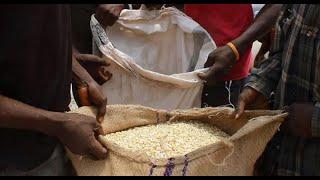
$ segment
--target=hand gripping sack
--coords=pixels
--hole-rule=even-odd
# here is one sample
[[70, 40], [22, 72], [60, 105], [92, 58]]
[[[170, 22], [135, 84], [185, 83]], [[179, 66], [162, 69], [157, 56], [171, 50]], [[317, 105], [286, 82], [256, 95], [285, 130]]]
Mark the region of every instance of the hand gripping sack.
[[217, 47], [208, 33], [197, 23], [175, 8], [163, 8], [165, 9], [152, 11], [142, 10], [123, 10], [116, 24], [104, 30], [93, 15], [90, 23], [93, 36], [94, 53], [101, 55], [112, 65], [105, 69], [114, 74], [110, 81], [106, 82], [103, 86], [103, 90], [108, 95], [108, 104], [137, 104], [154, 108], [171, 110], [180, 108], [181, 109], [196, 107], [200, 107], [203, 82], [197, 77], [197, 73], [204, 72], [208, 70], [203, 68], [210, 52]]
[[[99, 139], [108, 149], [108, 158], [100, 161], [95, 161], [87, 157], [81, 157], [68, 152], [69, 156], [79, 176], [201, 176], [210, 175], [214, 176], [231, 175], [253, 175], [254, 164], [259, 157], [287, 114], [284, 114], [280, 111], [246, 111], [240, 119], [235, 120], [232, 115], [233, 109], [229, 108], [211, 108], [178, 110], [170, 111], [154, 109], [142, 106], [128, 105], [108, 105], [107, 112], [103, 124], [103, 129], [107, 134], [124, 130], [134, 127], [156, 124], [168, 121], [201, 121], [207, 123], [208, 125], [217, 127], [230, 135], [227, 139], [198, 149], [183, 156], [166, 159], [154, 159], [141, 152], [132, 152], [104, 139], [101, 135]], [[96, 111], [93, 107], [83, 107], [72, 112], [88, 115], [95, 118]]]

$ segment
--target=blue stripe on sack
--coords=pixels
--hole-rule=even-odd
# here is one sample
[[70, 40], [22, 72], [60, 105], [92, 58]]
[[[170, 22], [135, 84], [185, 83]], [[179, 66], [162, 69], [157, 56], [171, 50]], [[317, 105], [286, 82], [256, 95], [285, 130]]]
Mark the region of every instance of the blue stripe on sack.
[[186, 176], [187, 172], [188, 164], [189, 166], [189, 160], [188, 162], [189, 159], [187, 155], [185, 155], [184, 167], [182, 172], [182, 176]]
[[175, 168], [174, 160], [176, 160], [174, 158], [170, 158], [166, 167], [166, 169], [164, 175], [165, 176], [172, 176], [174, 168]]

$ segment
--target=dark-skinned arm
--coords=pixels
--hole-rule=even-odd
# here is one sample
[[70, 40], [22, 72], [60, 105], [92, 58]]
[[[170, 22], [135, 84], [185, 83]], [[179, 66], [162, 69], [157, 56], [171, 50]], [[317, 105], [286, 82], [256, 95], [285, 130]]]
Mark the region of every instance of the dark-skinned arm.
[[246, 50], [250, 44], [259, 39], [271, 31], [272, 27], [275, 25], [278, 18], [279, 17], [282, 6], [282, 4], [266, 4], [261, 10], [258, 14], [252, 25], [242, 34], [239, 37], [232, 41], [236, 46], [240, 54], [243, 54]]
[[84, 106], [92, 106], [90, 105], [96, 106], [98, 110], [97, 119], [100, 124], [103, 120], [106, 112], [107, 99], [103, 92], [102, 88], [92, 77], [87, 71], [86, 69], [82, 67], [78, 61], [91, 61], [95, 63], [100, 63], [100, 65], [102, 65], [106, 66], [107, 64], [104, 60], [97, 56], [88, 54], [81, 54], [74, 48], [73, 47], [72, 64], [73, 76], [74, 82], [76, 82], [78, 90], [78, 96], [80, 100], [81, 105]]
[[[276, 23], [276, 21], [280, 13], [282, 5], [280, 4], [273, 4], [271, 5], [267, 5], [260, 11], [252, 25], [243, 33], [237, 38], [231, 42], [236, 46], [237, 50], [241, 56], [253, 42], [268, 33]], [[228, 73], [236, 62], [236, 55], [229, 46], [225, 45], [216, 49], [210, 54], [206, 63], [205, 62], [205, 67], [210, 67], [210, 70], [208, 72], [199, 74], [199, 78], [203, 79], [209, 84], [215, 84], [217, 77]]]
[[0, 128], [10, 128], [37, 131], [54, 137], [57, 133], [58, 127], [62, 125], [63, 119], [55, 118], [61, 115], [58, 113], [51, 112], [33, 107], [2, 95], [0, 95]]
[[58, 139], [74, 153], [82, 155], [90, 154], [99, 159], [103, 159], [107, 157], [107, 150], [95, 139], [95, 131], [101, 127], [94, 118], [78, 114], [54, 112], [48, 111], [34, 107], [4, 96], [0, 94], [0, 128], [18, 129], [39, 132]]

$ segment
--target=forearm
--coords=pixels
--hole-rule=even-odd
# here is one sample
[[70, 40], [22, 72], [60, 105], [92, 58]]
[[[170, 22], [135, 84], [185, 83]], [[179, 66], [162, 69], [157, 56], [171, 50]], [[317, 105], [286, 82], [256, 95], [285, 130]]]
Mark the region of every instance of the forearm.
[[278, 17], [280, 13], [282, 5], [280, 4], [274, 4], [270, 5], [266, 5], [261, 11], [251, 26], [243, 33], [237, 38], [232, 42], [236, 45], [240, 54], [243, 54], [246, 50], [248, 46], [256, 40], [267, 34], [276, 23]]
[[46, 134], [50, 136], [55, 136], [57, 127], [61, 124], [62, 120], [60, 121], [58, 117], [61, 113], [53, 112], [48, 111], [37, 108], [31, 106], [1, 95], [0, 96], [0, 128], [7, 128], [27, 130], [35, 131], [40, 132]]
[[260, 18], [261, 14], [263, 14], [265, 11], [266, 10], [269, 8], [270, 8], [270, 6], [274, 5], [272, 4], [265, 4], [261, 9], [257, 15], [256, 14], [255, 21], [259, 16]]

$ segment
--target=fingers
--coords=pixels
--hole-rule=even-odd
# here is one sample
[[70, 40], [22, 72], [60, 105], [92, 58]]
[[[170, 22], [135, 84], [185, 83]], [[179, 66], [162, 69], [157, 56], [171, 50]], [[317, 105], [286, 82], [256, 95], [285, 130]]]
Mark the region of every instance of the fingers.
[[216, 71], [216, 67], [214, 66], [213, 66], [209, 69], [210, 70], [204, 73], [200, 74], [198, 74], [198, 76], [199, 78], [206, 81], [213, 77], [215, 75]]
[[213, 73], [210, 69], [208, 72], [203, 73], [199, 73], [198, 76], [201, 80], [207, 81], [212, 74], [214, 74], [214, 71]]
[[102, 58], [99, 57], [95, 55], [89, 54], [80, 54], [78, 55], [77, 56], [77, 60], [83, 62], [90, 62], [95, 63], [102, 66], [109, 66], [110, 64]]
[[213, 83], [214, 82], [215, 82], [216, 77], [219, 72], [220, 72], [221, 68], [215, 65], [213, 65], [209, 70], [208, 72], [204, 73], [199, 73], [198, 76], [200, 79], [205, 81], [205, 83], [209, 85]]
[[204, 84], [209, 85], [215, 84], [214, 83], [213, 77], [210, 77], [209, 72], [206, 73], [199, 73], [198, 76], [200, 79], [204, 81]]
[[93, 137], [92, 136], [91, 145], [89, 150], [89, 154], [93, 155], [96, 158], [100, 160], [108, 158], [107, 157], [107, 149], [104, 147], [102, 145], [98, 140]]
[[88, 87], [84, 86], [81, 86], [78, 90], [78, 98], [79, 96], [80, 104], [83, 106], [90, 106], [91, 104], [89, 100]]
[[97, 114], [96, 118], [97, 122], [102, 123], [104, 119], [106, 112], [107, 99], [103, 92], [103, 89], [98, 84], [94, 82], [89, 85], [89, 93], [91, 102], [97, 107]]
[[209, 61], [208, 59], [204, 65], [204, 68], [206, 68], [210, 67], [214, 65], [214, 61], [209, 59]]
[[118, 19], [121, 12], [124, 7], [123, 5], [109, 5], [105, 4], [107, 5], [101, 5], [97, 8], [95, 16], [96, 18], [103, 27], [104, 28], [106, 28], [108, 26], [112, 26]]
[[115, 7], [111, 9], [111, 14], [117, 19], [118, 19], [121, 13], [121, 12], [124, 8], [123, 4], [122, 6], [117, 5], [119, 6], [115, 6]]
[[246, 104], [244, 100], [241, 98], [240, 97], [238, 104], [238, 105], [235, 111], [235, 119], [239, 119], [243, 113], [245, 109]]
[[113, 26], [118, 19], [119, 17], [116, 15], [115, 14], [117, 13], [113, 12], [115, 13], [105, 14], [104, 16], [104, 20], [103, 20], [104, 22], [102, 23], [104, 27], [104, 28], [108, 26]]
[[98, 73], [103, 82], [104, 83], [108, 81], [112, 78], [112, 74], [108, 71], [102, 67], [102, 69], [101, 67], [98, 71]]
[[104, 102], [99, 103], [98, 107], [97, 120], [100, 124], [101, 123], [104, 121], [104, 117], [106, 113], [106, 111], [107, 99], [106, 99], [104, 100], [102, 101]]
[[104, 17], [103, 8], [102, 6], [98, 6], [96, 10], [95, 15], [94, 15], [97, 20], [103, 27], [104, 29], [106, 27], [104, 23], [105, 23]]
[[245, 109], [246, 105], [250, 105], [251, 104], [257, 99], [260, 97], [264, 98], [263, 97], [263, 95], [259, 93], [259, 92], [254, 89], [250, 87], [245, 87], [247, 88], [244, 88], [239, 97], [238, 105], [236, 110], [235, 113], [235, 118], [238, 119], [243, 113]]
[[95, 128], [93, 129], [95, 133], [96, 137], [98, 137], [100, 135], [105, 135], [102, 125], [96, 121], [95, 122]]

